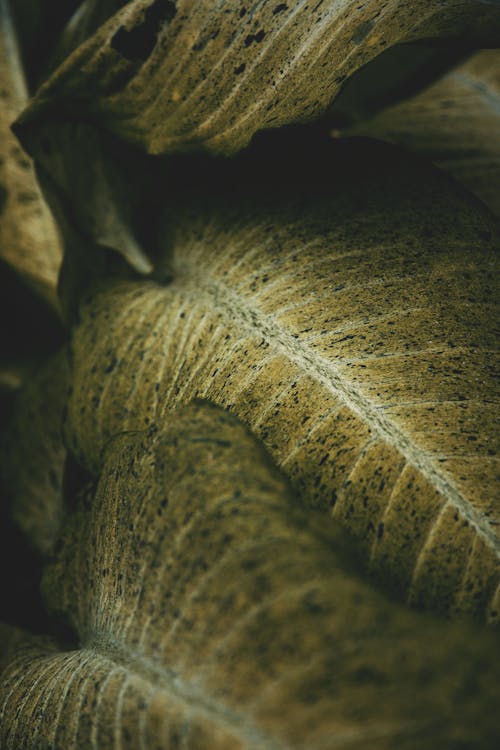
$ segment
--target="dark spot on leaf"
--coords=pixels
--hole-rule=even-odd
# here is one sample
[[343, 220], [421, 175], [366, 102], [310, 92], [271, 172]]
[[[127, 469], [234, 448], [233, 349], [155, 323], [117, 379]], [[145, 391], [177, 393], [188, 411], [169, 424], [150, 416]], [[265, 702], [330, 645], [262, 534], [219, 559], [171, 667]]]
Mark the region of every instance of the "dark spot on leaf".
[[246, 66], [245, 63], [242, 63], [242, 64], [235, 68], [234, 71], [235, 75], [239, 75], [244, 72]]
[[352, 41], [356, 44], [361, 44], [369, 34], [373, 27], [373, 22], [368, 21], [360, 24], [355, 31], [352, 37]]
[[286, 10], [287, 10], [288, 6], [287, 7], [286, 3], [280, 3], [275, 7], [273, 11], [273, 15], [276, 15]]
[[250, 34], [246, 37], [244, 42], [245, 46], [245, 47], [249, 47], [253, 42], [260, 43], [263, 39], [265, 35], [265, 31], [261, 30], [255, 34]]
[[129, 30], [120, 28], [113, 37], [111, 41], [112, 48], [127, 59], [133, 61], [146, 61], [153, 51], [162, 23], [171, 21], [175, 17], [177, 10], [175, 3], [170, 0], [156, 0], [145, 11], [143, 23]]
[[115, 355], [111, 355], [110, 361], [104, 370], [105, 373], [108, 374], [112, 372], [116, 366], [117, 362], [117, 359]]

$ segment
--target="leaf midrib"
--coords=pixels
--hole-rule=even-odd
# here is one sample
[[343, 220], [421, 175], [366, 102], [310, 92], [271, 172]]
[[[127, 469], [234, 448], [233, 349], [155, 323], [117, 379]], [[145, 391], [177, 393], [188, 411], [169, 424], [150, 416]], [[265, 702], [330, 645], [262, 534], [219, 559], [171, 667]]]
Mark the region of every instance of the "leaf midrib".
[[312, 349], [307, 344], [296, 339], [281, 326], [271, 315], [264, 313], [233, 292], [228, 286], [212, 276], [200, 273], [198, 269], [192, 268], [184, 261], [185, 267], [176, 264], [177, 281], [192, 298], [196, 306], [203, 294], [209, 300], [209, 309], [221, 309], [227, 318], [238, 327], [251, 331], [256, 336], [264, 339], [276, 350], [283, 354], [303, 371], [312, 376], [332, 393], [353, 412], [381, 439], [397, 449], [408, 464], [418, 470], [470, 524], [477, 533], [496, 554], [500, 559], [500, 542], [482, 515], [458, 489], [450, 479], [441, 472], [424, 452], [414, 445], [410, 437], [394, 422], [386, 417], [357, 386], [348, 382], [340, 369], [333, 362]]
[[208, 695], [199, 688], [177, 676], [174, 672], [160, 666], [144, 655], [125, 645], [105, 632], [93, 632], [82, 646], [83, 649], [109, 661], [115, 666], [121, 667], [127, 673], [131, 673], [153, 686], [169, 694], [177, 701], [186, 705], [189, 713], [201, 713], [211, 720], [225, 726], [245, 742], [247, 746], [267, 750], [287, 750], [287, 747], [259, 729], [221, 702]]

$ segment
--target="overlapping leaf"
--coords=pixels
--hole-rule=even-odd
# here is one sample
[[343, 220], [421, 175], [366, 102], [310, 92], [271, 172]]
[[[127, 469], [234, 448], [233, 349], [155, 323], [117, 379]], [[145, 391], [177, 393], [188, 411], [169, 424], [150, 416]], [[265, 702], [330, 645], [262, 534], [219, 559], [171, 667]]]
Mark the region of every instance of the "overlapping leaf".
[[3, 681], [0, 692], [1, 748], [151, 748], [251, 748], [260, 750], [358, 748], [407, 750], [430, 746], [450, 749], [471, 741], [478, 750], [495, 747], [500, 735], [497, 711], [496, 662], [499, 656], [497, 638], [415, 615], [390, 603], [346, 569], [341, 544], [328, 522], [301, 511], [258, 443], [226, 412], [198, 403], [177, 413], [169, 428], [121, 435], [108, 446], [96, 498], [82, 503], [69, 522], [56, 558], [46, 574], [45, 589], [49, 607], [69, 620], [80, 636], [80, 648], [63, 651], [55, 644], [4, 630]]
[[496, 439], [497, 385], [495, 375], [498, 225], [490, 214], [431, 167], [427, 169], [397, 149], [358, 140], [317, 145], [301, 158], [291, 142], [281, 149], [271, 137], [268, 149], [259, 147], [219, 170], [220, 186], [215, 190], [211, 160], [194, 177], [182, 158], [177, 173], [172, 163], [168, 178], [174, 188], [165, 194], [164, 256], [175, 275], [171, 285], [126, 280], [105, 283], [85, 300], [73, 341], [74, 377], [67, 434], [72, 449], [92, 471], [99, 472], [105, 445], [117, 432], [167, 423], [175, 406], [196, 396], [209, 398], [238, 414], [265, 443], [278, 464], [288, 473], [308, 504], [332, 513], [356, 538], [366, 560], [400, 594], [417, 604], [498, 621], [499, 558]]
[[[356, 71], [392, 45], [423, 39], [442, 38], [466, 45], [499, 39], [500, 8], [477, 0], [403, 0], [360, 2], [331, 0], [310, 3], [299, 0], [272, 3], [261, 0], [251, 5], [243, 0], [135, 0], [124, 5], [68, 58], [41, 89], [19, 123], [19, 131], [36, 152], [37, 124], [48, 119], [97, 121], [154, 154], [203, 148], [216, 153], [233, 153], [247, 144], [256, 131], [295, 122], [309, 121], [326, 110], [347, 79]], [[76, 19], [83, 36], [120, 4], [114, 0], [98, 8], [90, 1]], [[70, 38], [79, 39], [77, 27]]]
[[58, 272], [61, 262], [61, 250], [54, 223], [40, 193], [30, 159], [23, 152], [10, 130], [10, 126], [26, 103], [27, 95], [23, 72], [7, 4], [3, 0], [0, 4], [0, 72], [2, 95], [0, 113], [0, 258], [14, 268], [32, 288], [57, 309], [56, 289]]
[[355, 132], [366, 134], [408, 146], [430, 158], [480, 197], [496, 214], [500, 216], [500, 53], [495, 50], [485, 50], [472, 57], [466, 64], [451, 72], [419, 96], [385, 111], [370, 122], [359, 125]]

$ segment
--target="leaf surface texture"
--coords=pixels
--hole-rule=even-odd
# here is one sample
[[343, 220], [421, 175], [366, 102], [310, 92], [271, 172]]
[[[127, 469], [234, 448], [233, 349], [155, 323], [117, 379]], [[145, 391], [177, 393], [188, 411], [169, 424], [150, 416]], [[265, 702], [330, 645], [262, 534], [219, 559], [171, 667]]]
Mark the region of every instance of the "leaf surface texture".
[[[256, 131], [295, 122], [307, 122], [325, 112], [348, 78], [383, 51], [396, 44], [434, 38], [470, 44], [499, 38], [500, 8], [473, 0], [397, 0], [360, 3], [349, 0], [325, 0], [313, 4], [299, 0], [284, 3], [200, 0], [137, 0], [127, 3], [69, 56], [42, 88], [19, 122], [19, 129], [29, 141], [29, 129], [38, 122], [49, 119], [96, 121], [154, 154], [203, 149], [216, 153], [233, 153], [247, 145]], [[89, 32], [118, 5], [114, 1], [99, 8], [88, 2], [75, 23]], [[70, 39], [78, 41], [77, 27]]]
[[45, 597], [53, 611], [65, 614], [81, 639], [80, 649], [62, 651], [46, 640], [25, 638], [12, 629], [3, 633], [3, 682], [0, 690], [1, 738], [3, 748], [161, 748], [165, 747], [278, 749], [285, 748], [419, 748], [428, 741], [446, 749], [472, 739], [481, 748], [493, 747], [499, 735], [496, 701], [495, 661], [499, 642], [490, 632], [477, 638], [475, 631], [427, 619], [391, 604], [345, 567], [343, 544], [323, 520], [301, 510], [261, 447], [231, 415], [199, 402], [177, 413], [169, 428], [121, 435], [109, 444], [95, 498], [83, 498], [69, 520], [58, 551], [45, 576]]
[[[272, 140], [267, 152], [256, 150], [226, 166], [217, 191], [212, 184], [211, 163], [195, 177], [200, 199], [192, 198], [193, 172], [170, 169], [175, 190], [165, 196], [164, 255], [175, 276], [171, 284], [121, 280], [103, 283], [84, 299], [73, 341], [74, 375], [66, 429], [70, 448], [91, 471], [99, 472], [105, 444], [119, 432], [167, 423], [174, 407], [199, 395], [234, 411], [262, 439], [277, 463], [286, 471], [308, 505], [330, 512], [355, 536], [370, 569], [415, 604], [497, 620], [499, 557], [496, 440], [496, 280], [498, 227], [492, 216], [438, 173], [395, 149], [355, 139], [312, 150], [290, 162], [288, 148], [280, 150]], [[183, 198], [183, 178], [188, 184], [189, 201]]]

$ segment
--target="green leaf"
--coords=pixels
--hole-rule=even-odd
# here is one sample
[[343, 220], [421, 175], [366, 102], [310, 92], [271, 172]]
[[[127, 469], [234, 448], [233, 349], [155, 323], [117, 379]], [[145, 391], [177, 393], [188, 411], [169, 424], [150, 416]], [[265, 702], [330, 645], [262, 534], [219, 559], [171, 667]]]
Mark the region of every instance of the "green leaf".
[[491, 634], [434, 621], [397, 607], [358, 579], [345, 563], [343, 545], [328, 520], [302, 511], [260, 446], [233, 417], [211, 405], [195, 404], [179, 412], [166, 430], [142, 431], [117, 437], [108, 447], [95, 499], [81, 503], [69, 520], [59, 550], [45, 577], [46, 600], [55, 613], [64, 614], [79, 635], [80, 647], [63, 650], [55, 644], [7, 630], [2, 641], [4, 667], [0, 688], [1, 748], [146, 748], [250, 748], [261, 750], [348, 748], [415, 750], [424, 747], [454, 748], [470, 743], [479, 749], [494, 748], [500, 737], [497, 710], [498, 639]]
[[207, 398], [233, 411], [262, 439], [275, 460], [290, 477], [308, 505], [332, 514], [355, 538], [368, 567], [398, 594], [416, 605], [498, 621], [500, 608], [497, 473], [497, 336], [498, 224], [488, 211], [439, 172], [393, 148], [362, 140], [317, 143], [307, 149], [291, 136], [268, 139], [242, 157], [219, 166], [215, 185], [211, 159], [194, 171], [184, 158], [170, 164], [164, 198], [163, 258], [175, 275], [171, 284], [113, 279], [100, 284], [84, 299], [73, 341], [73, 393], [69, 403], [67, 433], [70, 448], [91, 471], [99, 473], [107, 443], [116, 433], [169, 423], [174, 407], [195, 397]]

